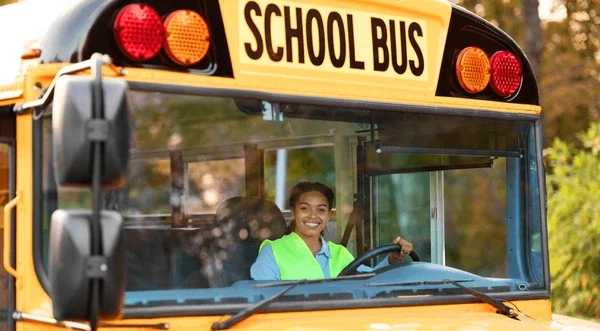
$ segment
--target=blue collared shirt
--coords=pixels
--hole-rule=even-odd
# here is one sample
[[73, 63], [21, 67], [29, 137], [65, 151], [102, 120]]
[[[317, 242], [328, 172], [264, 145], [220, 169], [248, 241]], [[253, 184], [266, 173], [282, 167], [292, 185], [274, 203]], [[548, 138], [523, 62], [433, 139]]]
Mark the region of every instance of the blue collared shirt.
[[[260, 251], [256, 260], [251, 267], [251, 277], [255, 280], [281, 280], [281, 275], [279, 267], [276, 262], [274, 254], [271, 245], [265, 245]], [[321, 268], [325, 278], [330, 278], [329, 265], [329, 261], [332, 256], [327, 243], [322, 236], [320, 237], [321, 245], [321, 249], [315, 256], [315, 257]], [[362, 265], [357, 268], [357, 271], [361, 273], [367, 273], [379, 268], [389, 265], [388, 259], [387, 257], [374, 268]]]

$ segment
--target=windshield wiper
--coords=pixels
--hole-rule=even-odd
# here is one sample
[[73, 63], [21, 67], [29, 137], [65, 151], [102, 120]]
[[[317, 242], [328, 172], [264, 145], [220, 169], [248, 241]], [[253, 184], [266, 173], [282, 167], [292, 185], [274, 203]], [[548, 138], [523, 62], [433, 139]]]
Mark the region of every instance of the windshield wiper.
[[257, 312], [261, 309], [285, 294], [296, 286], [306, 281], [304, 280], [299, 280], [290, 285], [280, 292], [270, 297], [264, 299], [260, 301], [254, 305], [240, 311], [232, 316], [226, 320], [222, 322], [216, 322], [212, 324], [211, 329], [214, 330], [225, 330], [245, 319]]
[[464, 290], [466, 292], [472, 295], [477, 298], [481, 301], [488, 304], [497, 309], [499, 313], [512, 318], [516, 316], [516, 314], [513, 308], [507, 306], [499, 300], [495, 299], [488, 295], [477, 291], [463, 285], [458, 282], [451, 280], [446, 279], [445, 282], [453, 285]]
[[364, 286], [404, 286], [427, 285], [434, 285], [451, 284], [459, 288], [472, 295], [481, 301], [488, 304], [497, 309], [500, 314], [513, 318], [518, 315], [513, 308], [507, 306], [500, 301], [491, 297], [486, 294], [479, 292], [468, 287], [462, 285], [461, 282], [470, 282], [474, 280], [455, 280], [443, 279], [445, 280], [433, 281], [426, 281], [406, 283], [368, 283]]
[[254, 288], [262, 288], [289, 285], [285, 289], [270, 297], [264, 299], [252, 306], [238, 312], [223, 322], [216, 322], [212, 324], [211, 329], [214, 330], [225, 330], [240, 322], [258, 312], [265, 307], [285, 294], [296, 286], [302, 284], [311, 284], [338, 281], [352, 279], [359, 279], [368, 278], [375, 275], [375, 273], [366, 273], [361, 275], [344, 276], [333, 278], [310, 280], [302, 280], [278, 282], [272, 282], [253, 285]]

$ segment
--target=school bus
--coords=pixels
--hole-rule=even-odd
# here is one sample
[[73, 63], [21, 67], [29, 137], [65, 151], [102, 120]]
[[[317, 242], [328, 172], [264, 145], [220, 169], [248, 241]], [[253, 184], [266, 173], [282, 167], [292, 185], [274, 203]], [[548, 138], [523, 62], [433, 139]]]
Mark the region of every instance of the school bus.
[[[521, 48], [507, 35], [489, 23], [450, 2], [429, 0], [313, 0], [41, 1], [29, 0], [0, 8], [3, 40], [16, 42], [2, 53], [14, 55], [0, 82], [0, 191], [2, 195], [3, 327], [8, 330], [121, 329], [221, 330], [225, 329], [352, 330], [417, 330], [432, 329], [523, 330], [568, 329], [573, 320], [552, 315], [539, 97], [536, 78]], [[345, 246], [357, 258], [335, 278], [255, 281], [249, 273], [262, 241], [283, 236], [292, 218], [287, 194], [300, 181], [322, 182], [336, 193], [324, 238]], [[373, 267], [399, 246], [389, 244], [398, 235], [413, 242], [415, 254], [394, 265], [357, 273], [359, 264]], [[40, 17], [21, 21], [36, 12]]]

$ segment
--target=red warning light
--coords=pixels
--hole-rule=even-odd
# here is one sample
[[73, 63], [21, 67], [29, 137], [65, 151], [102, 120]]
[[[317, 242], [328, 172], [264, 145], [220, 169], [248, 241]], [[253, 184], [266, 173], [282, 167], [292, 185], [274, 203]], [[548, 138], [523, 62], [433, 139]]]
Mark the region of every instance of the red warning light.
[[114, 25], [114, 33], [117, 43], [128, 58], [137, 61], [145, 61], [157, 55], [163, 45], [165, 38], [165, 30], [160, 15], [151, 7], [144, 4], [132, 4], [123, 8], [116, 17]]
[[490, 84], [493, 90], [500, 96], [507, 97], [515, 93], [520, 88], [522, 81], [522, 67], [518, 59], [513, 53], [506, 51], [499, 51], [492, 55], [490, 60], [491, 72], [492, 72], [491, 77]]

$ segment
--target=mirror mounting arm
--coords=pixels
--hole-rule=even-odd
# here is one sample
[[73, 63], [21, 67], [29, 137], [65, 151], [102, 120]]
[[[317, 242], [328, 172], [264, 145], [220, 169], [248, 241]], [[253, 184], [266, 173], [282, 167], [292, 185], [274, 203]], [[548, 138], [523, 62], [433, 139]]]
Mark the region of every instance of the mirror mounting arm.
[[88, 256], [86, 259], [85, 273], [87, 278], [94, 279], [103, 279], [106, 277], [106, 273], [108, 269], [108, 264], [106, 256]]
[[[99, 139], [92, 139], [92, 208], [91, 231], [91, 257], [88, 258], [88, 262], [102, 258], [102, 228], [100, 222], [100, 216], [102, 200], [101, 194], [103, 169], [102, 168], [102, 147], [108, 135], [108, 131], [104, 117], [104, 98], [102, 84], [102, 74], [101, 69], [105, 59], [101, 54], [96, 53], [92, 55], [91, 60], [93, 64], [91, 71], [94, 80], [92, 84], [92, 119], [88, 123], [88, 137], [94, 137]], [[91, 279], [92, 291], [89, 313], [90, 325], [93, 331], [97, 329], [100, 307], [100, 303], [101, 279], [97, 278]], [[106, 265], [105, 260], [102, 264]]]
[[87, 124], [87, 135], [89, 140], [93, 142], [106, 142], [108, 138], [108, 122], [103, 119], [99, 119], [91, 119]]
[[89, 69], [92, 69], [95, 65], [94, 55], [101, 56], [102, 63], [107, 65], [120, 76], [124, 76], [126, 72], [124, 69], [120, 69], [112, 64], [112, 59], [107, 55], [99, 55], [95, 54], [88, 60], [87, 60], [67, 66], [59, 70], [55, 77], [41, 98], [21, 104], [15, 104], [12, 111], [17, 114], [21, 114], [30, 109], [33, 109], [38, 107], [45, 108], [53, 98], [54, 90], [56, 83], [61, 76], [73, 74]]

